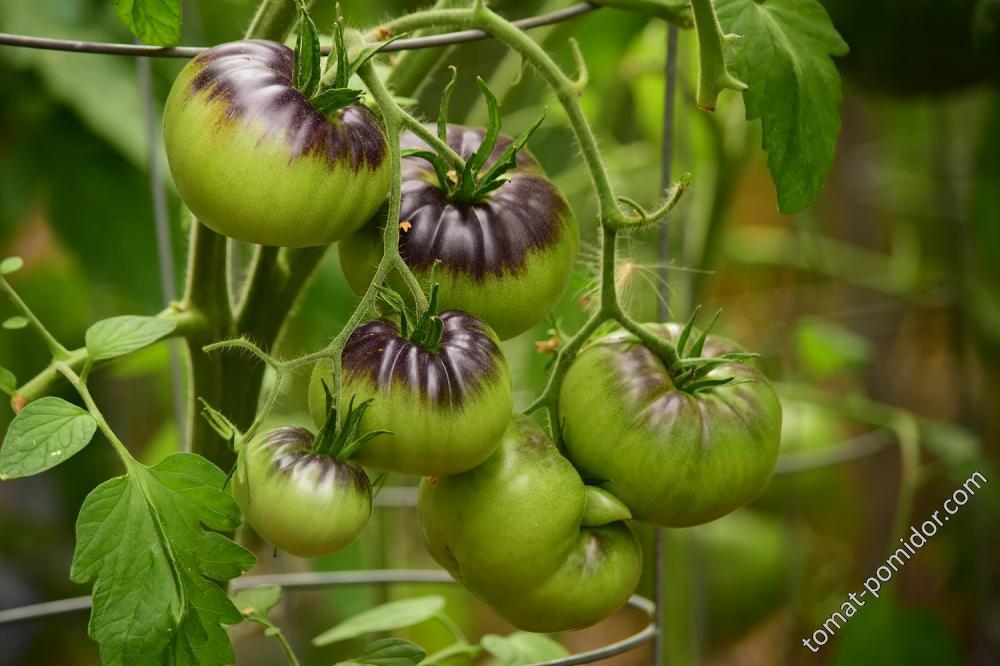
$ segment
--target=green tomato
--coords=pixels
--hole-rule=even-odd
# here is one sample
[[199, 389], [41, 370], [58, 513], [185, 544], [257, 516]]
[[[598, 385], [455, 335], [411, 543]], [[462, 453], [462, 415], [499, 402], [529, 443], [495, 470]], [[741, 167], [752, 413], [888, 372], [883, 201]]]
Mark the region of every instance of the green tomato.
[[372, 491], [369, 479], [362, 469], [349, 463], [311, 452], [314, 436], [307, 430], [296, 427], [282, 427], [269, 432], [251, 442], [240, 456], [233, 479], [234, 495], [246, 519], [259, 534], [280, 549], [301, 557], [312, 557], [331, 553], [353, 543], [370, 520], [372, 510]]
[[626, 522], [629, 512], [615, 497], [600, 489], [586, 485], [541, 429], [529, 417], [514, 415], [498, 449], [482, 465], [459, 475], [423, 480], [419, 493], [418, 511], [428, 552], [458, 581], [519, 629], [538, 632], [564, 631], [589, 626], [615, 613], [628, 599], [638, 583], [641, 569], [641, 549]]
[[[778, 397], [765, 376], [751, 364], [725, 363], [712, 370], [706, 379], [736, 378], [735, 383], [690, 393], [677, 388], [662, 360], [625, 331], [616, 331], [592, 343], [579, 354], [565, 375], [560, 398], [560, 413], [565, 422], [564, 433], [566, 454], [585, 477], [603, 480], [603, 486], [622, 500], [637, 520], [673, 527], [690, 526], [717, 519], [754, 499], [767, 484], [775, 464], [780, 439], [781, 409]], [[702, 357], [715, 357], [742, 350], [732, 340], [708, 335]], [[676, 343], [683, 327], [677, 324], [651, 324], [646, 327], [655, 334]]]
[[707, 611], [707, 629], [713, 641], [730, 641], [740, 638], [770, 615], [781, 608], [789, 600], [792, 577], [791, 540], [780, 522], [772, 517], [745, 509], [725, 516], [699, 529], [697, 535], [702, 544], [705, 564], [705, 591]]
[[[545, 175], [539, 163], [525, 150], [521, 150], [506, 182], [477, 202], [451, 202], [430, 165], [420, 157], [403, 158], [400, 220], [399, 253], [427, 291], [432, 267], [436, 264], [435, 280], [440, 283], [440, 308], [465, 311], [487, 322], [503, 340], [518, 335], [543, 320], [558, 302], [568, 284], [579, 249], [579, 227], [568, 203]], [[339, 245], [341, 264], [350, 285], [360, 295], [369, 285], [381, 258], [385, 213], [379, 212], [365, 228]], [[483, 141], [484, 131], [453, 125], [448, 126], [448, 143], [467, 160]], [[510, 137], [501, 136], [483, 170], [488, 170], [511, 143]], [[402, 148], [429, 148], [410, 133], [401, 137]], [[408, 293], [407, 286], [395, 277], [392, 285], [399, 293]]]
[[363, 105], [353, 104], [324, 117], [292, 83], [293, 51], [284, 45], [259, 39], [222, 44], [197, 56], [182, 70], [171, 90], [164, 112], [164, 141], [170, 168], [180, 195], [199, 221], [217, 232], [236, 239], [266, 245], [296, 247], [324, 245], [348, 236], [362, 226], [386, 199], [391, 179], [386, 139], [374, 115]]
[[[420, 475], [445, 475], [465, 471], [482, 463], [497, 447], [512, 413], [512, 381], [496, 335], [481, 321], [465, 313], [452, 311], [441, 313], [442, 335], [435, 349], [430, 350], [401, 336], [398, 325], [384, 319], [364, 324], [353, 332], [343, 351], [342, 364], [344, 374], [343, 395], [354, 397], [357, 402], [373, 401], [360, 422], [362, 431], [389, 431], [366, 442], [352, 459], [374, 469]], [[310, 410], [318, 426], [325, 422], [327, 410], [325, 386], [334, 386], [331, 365], [317, 364], [309, 389]]]

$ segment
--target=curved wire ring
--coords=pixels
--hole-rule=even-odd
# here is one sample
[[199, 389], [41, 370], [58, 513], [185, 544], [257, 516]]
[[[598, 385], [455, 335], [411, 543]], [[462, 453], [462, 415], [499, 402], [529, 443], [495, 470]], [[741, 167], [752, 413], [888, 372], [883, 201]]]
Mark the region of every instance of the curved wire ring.
[[[233, 589], [242, 589], [264, 584], [274, 584], [286, 589], [312, 589], [333, 586], [404, 583], [454, 583], [453, 579], [444, 570], [373, 570], [293, 573], [252, 576], [235, 580], [232, 585]], [[635, 634], [603, 647], [536, 664], [533, 666], [570, 666], [576, 664], [591, 663], [632, 650], [653, 639], [656, 634], [654, 605], [650, 600], [634, 594], [626, 604], [639, 610], [648, 617], [648, 624]], [[65, 614], [84, 611], [91, 607], [91, 597], [83, 596], [0, 611], [0, 627]]]

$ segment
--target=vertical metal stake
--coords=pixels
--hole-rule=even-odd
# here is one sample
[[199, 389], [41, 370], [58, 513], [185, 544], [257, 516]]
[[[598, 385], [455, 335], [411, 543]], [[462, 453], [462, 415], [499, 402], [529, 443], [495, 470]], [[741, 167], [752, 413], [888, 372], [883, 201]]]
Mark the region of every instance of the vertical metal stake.
[[[661, 191], [666, 192], [671, 184], [674, 147], [674, 113], [676, 86], [678, 29], [672, 24], [667, 24], [666, 53], [664, 71], [665, 87], [663, 121], [663, 136], [661, 158]], [[663, 659], [665, 543], [665, 529], [659, 526], [655, 531], [654, 554], [653, 597], [655, 605], [655, 622], [657, 629], [653, 644], [652, 666], [661, 666]], [[664, 223], [659, 228], [659, 268], [662, 292], [658, 305], [659, 321], [666, 321], [669, 314], [668, 266], [667, 262], [670, 255], [670, 236], [668, 224]]]
[[[139, 57], [137, 61], [138, 78], [144, 119], [148, 158], [148, 164], [157, 246], [161, 291], [164, 305], [168, 306], [176, 297], [176, 278], [168, 212], [158, 148], [160, 140], [155, 98], [153, 94], [151, 64], [149, 58]], [[179, 344], [173, 339], [170, 343], [170, 362], [173, 404], [178, 433], [178, 441], [185, 441], [185, 417], [184, 376]]]

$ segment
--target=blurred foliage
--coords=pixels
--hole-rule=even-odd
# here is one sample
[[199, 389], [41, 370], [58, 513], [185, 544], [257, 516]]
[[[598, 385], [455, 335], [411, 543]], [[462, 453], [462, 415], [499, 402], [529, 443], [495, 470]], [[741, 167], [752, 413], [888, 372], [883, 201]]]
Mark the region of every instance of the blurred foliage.
[[[682, 32], [673, 172], [692, 171], [695, 183], [670, 225], [670, 256], [659, 258], [655, 231], [627, 238], [619, 274], [631, 313], [652, 320], [662, 298], [676, 319], [685, 319], [693, 305], [725, 309], [719, 329], [762, 355], [760, 362], [782, 386], [787, 411], [782, 455], [828, 456], [888, 424], [846, 413], [847, 396], [902, 408], [917, 416], [924, 453], [914, 520], [933, 511], [973, 469], [993, 480], [1000, 430], [996, 397], [1000, 364], [1000, 96], [985, 84], [948, 97], [897, 99], [846, 84], [838, 157], [823, 194], [813, 207], [793, 217], [778, 214], [756, 124], [746, 124], [740, 97], [726, 93], [712, 116], [694, 109], [695, 44]], [[870, 603], [819, 656], [799, 644], [883, 560], [899, 482], [898, 457], [891, 434], [884, 448], [841, 464], [777, 476], [755, 507], [703, 528], [672, 532], [670, 568], [671, 640], [694, 635], [687, 651], [707, 663], [997, 663], [998, 570], [997, 491], [982, 492], [893, 580], [896, 598]], [[149, 153], [135, 60], [113, 57], [0, 48], [0, 255], [22, 255], [27, 266], [14, 276], [17, 288], [63, 341], [78, 346], [89, 322], [115, 314], [150, 314], [162, 307], [148, 170]], [[623, 12], [607, 9], [532, 33], [570, 68], [569, 35], [578, 38], [590, 68], [590, 85], [582, 100], [621, 192], [648, 205], [659, 195], [665, 26]], [[121, 470], [101, 441], [44, 476], [0, 484], [0, 608], [86, 593], [67, 581], [76, 511], [87, 491]], [[450, 48], [443, 62], [459, 67], [452, 121], [481, 123], [485, 115], [473, 78], [484, 76], [503, 104], [506, 132], [517, 133], [549, 108], [530, 146], [571, 202], [581, 222], [585, 246], [581, 266], [554, 316], [567, 331], [581, 324], [595, 247], [594, 196], [558, 106], [539, 79], [493, 42]], [[272, 615], [308, 663], [333, 663], [359, 652], [362, 642], [314, 649], [310, 638], [376, 603], [421, 594], [444, 594], [447, 612], [471, 638], [511, 629], [456, 586], [398, 585], [287, 593]], [[127, 443], [148, 462], [160, 459], [177, 445], [165, 344], [95, 375], [95, 394]], [[260, 572], [434, 566], [422, 547], [414, 513], [408, 509], [382, 508], [360, 542], [333, 556], [306, 563], [256, 543]], [[53, 37], [129, 41], [108, 0], [0, 0], [0, 31]], [[0, 629], [0, 664], [96, 664], [82, 614]], [[279, 353], [314, 350], [344, 324], [354, 300], [331, 251], [290, 319]], [[181, 44], [208, 44], [239, 38], [253, 13], [251, 0], [188, 0]], [[549, 357], [536, 353], [534, 341], [548, 337], [548, 324], [504, 344], [516, 381], [516, 403], [523, 408], [543, 383]], [[0, 364], [27, 379], [47, 362], [43, 348], [22, 331], [0, 335]], [[576, 650], [617, 640], [640, 628], [641, 618], [625, 612], [593, 629], [559, 639]], [[234, 629], [241, 665], [278, 663], [281, 651], [253, 625]], [[344, 13], [352, 24], [367, 25], [414, 6], [413, 2], [344, 0]], [[452, 640], [445, 628], [432, 621], [400, 633], [432, 653]], [[565, 8], [569, 0], [498, 0], [495, 7], [513, 17]], [[445, 76], [439, 69], [417, 92], [418, 111], [433, 118]], [[152, 65], [157, 109], [182, 61], [158, 59]], [[305, 377], [282, 398], [281, 417], [305, 422]], [[177, 200], [165, 175], [178, 274], [186, 244]], [[879, 32], [882, 44], [893, 49], [909, 31]], [[315, 16], [321, 28], [332, 20], [332, 2]], [[614, 663], [646, 663], [642, 649]], [[389, 485], [412, 485], [413, 479], [393, 478]], [[12, 314], [7, 303], [0, 303], [0, 320]], [[816, 393], [834, 397], [815, 405]], [[649, 571], [642, 592], [651, 595]]]

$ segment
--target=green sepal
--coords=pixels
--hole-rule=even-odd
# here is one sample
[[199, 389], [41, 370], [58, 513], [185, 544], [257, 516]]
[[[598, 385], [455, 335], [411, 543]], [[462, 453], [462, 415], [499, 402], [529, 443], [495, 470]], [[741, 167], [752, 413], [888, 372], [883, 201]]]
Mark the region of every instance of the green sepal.
[[485, 194], [498, 188], [508, 179], [503, 176], [509, 171], [517, 166], [517, 154], [526, 144], [529, 139], [545, 119], [544, 111], [537, 121], [514, 139], [484, 176], [479, 179], [480, 184], [473, 193], [473, 199], [481, 198]]
[[310, 100], [311, 104], [321, 113], [328, 116], [334, 112], [357, 102], [363, 97], [363, 92], [357, 89], [345, 88], [328, 88], [314, 95]]
[[293, 86], [304, 94], [307, 98], [311, 98], [318, 88], [321, 77], [321, 53], [318, 32], [314, 23], [305, 8], [304, 4], [299, 2], [298, 12], [299, 16], [299, 27], [295, 50], [295, 58], [293, 74]]
[[436, 270], [438, 262], [432, 263], [430, 279], [430, 295], [427, 308], [421, 314], [414, 326], [413, 332], [409, 338], [414, 343], [430, 351], [436, 351], [440, 344], [443, 333], [443, 322], [438, 315], [438, 301], [440, 284], [436, 281]]
[[678, 339], [677, 348], [678, 357], [684, 358], [686, 355], [685, 349], [691, 333], [693, 329], [694, 323], [700, 311], [701, 307], [699, 304], [693, 310]]
[[611, 493], [601, 488], [588, 484], [585, 488], [586, 503], [581, 525], [585, 527], [597, 527], [631, 519], [632, 515], [627, 506]]
[[722, 310], [720, 308], [710, 322], [701, 333], [699, 337], [691, 348], [690, 356], [696, 357], [701, 356], [705, 342], [708, 336], [713, 329], [718, 320], [721, 315]]
[[450, 191], [454, 185], [448, 175], [449, 169], [448, 165], [436, 152], [414, 148], [402, 150], [401, 155], [402, 158], [413, 157], [418, 157], [427, 161], [431, 164], [434, 169], [440, 184], [445, 191]]
[[447, 144], [447, 129], [451, 97], [457, 81], [457, 68], [453, 65], [448, 67], [451, 71], [450, 80], [443, 89], [437, 124], [438, 137]]
[[378, 286], [377, 290], [380, 298], [395, 312], [399, 319], [400, 332], [402, 337], [409, 339], [410, 333], [413, 329], [412, 322], [416, 317], [408, 307], [403, 297], [393, 289], [384, 284]]
[[471, 199], [476, 189], [478, 173], [483, 167], [494, 150], [500, 130], [501, 122], [499, 103], [493, 92], [481, 77], [477, 77], [477, 82], [486, 100], [488, 115], [487, 128], [483, 139], [479, 146], [466, 162], [465, 168], [461, 176], [458, 196], [459, 200], [466, 201]]
[[337, 411], [333, 394], [324, 380], [323, 388], [326, 395], [327, 411], [327, 420], [315, 438], [313, 446], [313, 453], [328, 455], [337, 461], [346, 461], [366, 442], [379, 435], [394, 433], [386, 430], [371, 431], [358, 436], [360, 423], [367, 409], [375, 402], [372, 398], [354, 406], [355, 395], [349, 401], [347, 414], [342, 423], [338, 423]]
[[348, 80], [355, 75], [362, 66], [388, 45], [397, 40], [406, 36], [406, 33], [400, 33], [380, 43], [364, 47], [359, 53], [357, 57], [352, 61], [348, 67]]

